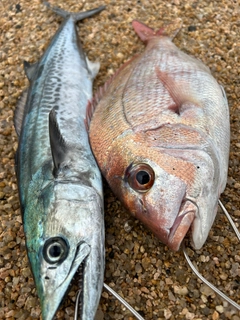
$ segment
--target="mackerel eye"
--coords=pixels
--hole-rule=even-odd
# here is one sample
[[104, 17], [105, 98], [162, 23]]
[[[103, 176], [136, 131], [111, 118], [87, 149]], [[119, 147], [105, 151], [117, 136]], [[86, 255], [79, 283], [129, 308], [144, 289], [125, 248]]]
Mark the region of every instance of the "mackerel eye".
[[149, 190], [152, 186], [154, 182], [155, 178], [155, 175], [153, 170], [149, 165], [145, 164], [138, 164], [134, 166], [131, 166], [128, 168], [125, 176], [131, 188], [139, 192], [145, 192]]
[[68, 254], [69, 250], [69, 248], [66, 242], [63, 238], [59, 237], [52, 237], [54, 238], [49, 238], [45, 243], [43, 249], [43, 256], [47, 263], [48, 262], [50, 264], [60, 263], [64, 261], [66, 258]]

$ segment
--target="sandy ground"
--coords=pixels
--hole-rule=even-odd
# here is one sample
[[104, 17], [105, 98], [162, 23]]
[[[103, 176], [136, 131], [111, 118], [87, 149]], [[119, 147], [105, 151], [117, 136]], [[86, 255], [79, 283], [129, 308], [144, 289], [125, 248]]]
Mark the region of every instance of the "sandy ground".
[[[200, 59], [209, 66], [214, 76], [225, 88], [229, 102], [231, 118], [231, 146], [228, 186], [221, 198], [238, 226], [240, 225], [240, 172], [239, 168], [240, 150], [240, 86], [239, 82], [240, 62], [240, 13], [239, 4], [233, 0], [211, 1], [175, 0], [165, 1], [102, 0], [92, 1], [56, 0], [50, 2], [70, 11], [86, 10], [105, 3], [108, 7], [104, 12], [79, 24], [79, 35], [89, 59], [101, 61], [101, 69], [95, 83], [95, 88], [103, 83], [126, 61], [136, 53], [143, 50], [144, 46], [134, 33], [130, 23], [135, 17], [154, 28], [158, 28], [165, 22], [178, 17], [183, 18], [183, 27], [173, 42], [184, 51]], [[14, 156], [17, 146], [17, 139], [13, 124], [13, 115], [17, 100], [28, 84], [23, 68], [23, 60], [34, 63], [41, 56], [62, 20], [36, 0], [27, 1], [1, 0], [0, 5], [0, 147], [0, 280], [0, 319], [41, 319], [41, 312], [26, 254], [23, 230], [19, 206], [16, 180], [14, 172]], [[158, 241], [144, 226], [129, 215], [105, 184], [106, 259], [105, 282], [109, 284], [147, 319], [227, 319], [240, 320], [240, 314], [217, 296], [196, 278], [188, 266], [181, 251], [177, 253], [172, 252]], [[191, 258], [204, 276], [240, 304], [240, 245], [225, 217], [220, 212], [201, 251], [188, 250]], [[135, 318], [104, 289], [96, 319], [122, 319], [129, 320]], [[73, 287], [57, 315], [56, 319], [73, 319], [75, 291]]]

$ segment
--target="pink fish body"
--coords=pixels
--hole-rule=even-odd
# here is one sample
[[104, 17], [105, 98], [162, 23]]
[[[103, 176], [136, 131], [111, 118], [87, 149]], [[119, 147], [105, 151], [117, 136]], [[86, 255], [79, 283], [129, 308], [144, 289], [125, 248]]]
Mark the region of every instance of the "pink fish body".
[[209, 69], [200, 61], [180, 51], [173, 43], [167, 33], [167, 27], [156, 31], [137, 21], [133, 21], [133, 26], [137, 34], [147, 44], [144, 52], [132, 59], [120, 68], [111, 81], [109, 81], [92, 117], [90, 125], [90, 143], [100, 169], [114, 192], [133, 215], [139, 219], [164, 243], [174, 250], [178, 250], [186, 234], [190, 230], [193, 248], [200, 249], [205, 242], [216, 215], [219, 197], [225, 188], [227, 177], [230, 137], [229, 113], [227, 99], [223, 89], [212, 76]]

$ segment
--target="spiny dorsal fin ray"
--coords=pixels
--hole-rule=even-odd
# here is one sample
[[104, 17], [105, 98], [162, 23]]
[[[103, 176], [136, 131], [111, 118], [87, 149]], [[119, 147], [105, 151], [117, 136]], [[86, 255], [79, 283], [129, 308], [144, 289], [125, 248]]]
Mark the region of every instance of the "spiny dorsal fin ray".
[[73, 20], [75, 21], [79, 21], [89, 17], [100, 12], [106, 8], [106, 6], [101, 6], [97, 8], [83, 12], [73, 13], [71, 13], [60, 8], [59, 7], [51, 6], [48, 2], [44, 1], [43, 4], [47, 6], [49, 8], [54, 12], [60, 16], [66, 19], [67, 17], [72, 16]]
[[67, 145], [63, 138], [57, 121], [57, 117], [56, 112], [54, 107], [49, 114], [49, 131], [50, 143], [53, 161], [54, 167], [54, 172], [53, 170], [54, 175], [57, 175], [57, 173], [61, 165], [64, 161], [66, 157], [67, 147]]
[[103, 86], [98, 87], [98, 88], [94, 96], [91, 101], [88, 101], [88, 104], [86, 110], [86, 118], [85, 123], [87, 131], [88, 130], [90, 125], [91, 119], [97, 106], [99, 102], [105, 94], [108, 89], [110, 85], [120, 72], [123, 69], [130, 63], [140, 55], [138, 54], [136, 54], [128, 61], [123, 64], [109, 79], [105, 82]]
[[21, 130], [24, 116], [24, 112], [27, 99], [28, 93], [28, 88], [25, 90], [24, 90], [19, 98], [15, 109], [14, 118], [14, 125], [16, 132], [18, 136], [19, 137], [21, 133]]

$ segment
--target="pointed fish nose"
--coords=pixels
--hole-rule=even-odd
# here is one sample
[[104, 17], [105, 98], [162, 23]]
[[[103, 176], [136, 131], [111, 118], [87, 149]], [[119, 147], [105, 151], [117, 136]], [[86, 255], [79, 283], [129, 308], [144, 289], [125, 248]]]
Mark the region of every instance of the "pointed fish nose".
[[105, 251], [104, 246], [104, 241], [101, 241], [101, 243], [96, 245], [89, 245], [86, 243], [81, 243], [77, 252], [70, 271], [67, 277], [60, 285], [53, 288], [51, 285], [45, 286], [45, 292], [40, 298], [42, 310], [42, 320], [52, 320], [59, 307], [74, 276], [81, 266], [83, 270], [80, 281], [82, 288], [78, 288], [81, 290], [80, 299], [81, 310], [79, 311], [81, 320], [94, 320], [94, 319], [102, 292], [104, 272]]
[[84, 262], [83, 277], [83, 287], [81, 297], [80, 296], [81, 302], [81, 310], [80, 315], [81, 313], [80, 320], [94, 320], [95, 315], [97, 310], [103, 287], [104, 274], [105, 260], [105, 256], [104, 245], [101, 249], [100, 245], [99, 247], [91, 248], [91, 252]]
[[81, 243], [78, 247], [76, 253], [73, 257], [73, 261], [69, 261], [70, 265], [70, 269], [65, 279], [60, 279], [61, 282], [58, 281], [59, 276], [62, 274], [62, 270], [57, 270], [59, 267], [63, 269], [67, 268], [67, 265], [64, 265], [64, 261], [61, 266], [52, 267], [48, 266], [43, 278], [41, 282], [40, 287], [38, 284], [38, 289], [43, 287], [43, 293], [39, 295], [41, 305], [42, 309], [42, 320], [52, 320], [60, 305], [70, 285], [73, 278], [77, 271], [80, 266], [88, 256], [90, 254], [91, 250], [90, 246], [86, 243]]

